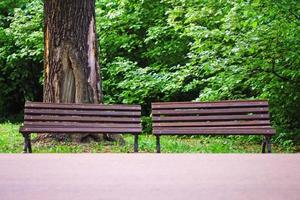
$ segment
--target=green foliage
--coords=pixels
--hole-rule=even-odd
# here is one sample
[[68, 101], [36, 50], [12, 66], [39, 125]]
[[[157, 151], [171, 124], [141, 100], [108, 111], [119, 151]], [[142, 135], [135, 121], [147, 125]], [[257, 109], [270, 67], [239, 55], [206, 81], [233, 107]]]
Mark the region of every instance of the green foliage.
[[[101, 57], [103, 70], [105, 98], [107, 102], [140, 103], [148, 106], [151, 101], [211, 100], [228, 99], [248, 99], [256, 98], [269, 99], [271, 107], [272, 120], [280, 132], [278, 138], [294, 138], [299, 128], [300, 82], [300, 47], [300, 4], [295, 1], [220, 1], [185, 1], [165, 0], [163, 1], [152, 1], [155, 8], [147, 1], [133, 3], [128, 1], [114, 1], [110, 3], [104, 2], [98, 11], [100, 36]], [[287, 130], [295, 134], [286, 134]]]
[[[4, 26], [0, 27], [0, 89], [0, 109], [1, 117], [5, 116], [5, 114], [14, 114], [20, 112], [20, 111], [24, 104], [25, 99], [30, 100], [40, 100], [41, 96], [42, 88], [39, 80], [42, 74], [43, 44], [42, 22], [43, 14], [43, 7], [41, 1], [34, 1], [23, 6], [24, 1], [19, 1], [17, 5], [17, 1], [5, 1], [0, 3], [0, 9], [6, 6], [19, 5], [23, 8], [14, 8], [12, 13], [5, 13], [2, 17], [4, 24], [10, 24], [6, 27]], [[13, 10], [10, 6], [8, 10]]]
[[[300, 119], [300, 47], [300, 5], [298, 0], [275, 0], [231, 1], [221, 0], [217, 1], [201, 0], [192, 1], [180, 0], [96, 0], [97, 31], [99, 38], [101, 68], [103, 80], [104, 99], [106, 103], [138, 103], [143, 105], [143, 115], [148, 115], [150, 111], [150, 102], [157, 101], [178, 101], [234, 99], [269, 99], [271, 108], [272, 120], [278, 131], [276, 142], [284, 144], [289, 143], [291, 139], [299, 141]], [[42, 1], [38, 0], [29, 1], [23, 0], [14, 1], [6, 0], [0, 2], [0, 113], [20, 111], [25, 99], [36, 100], [41, 99], [42, 61], [43, 50], [42, 31]]]
[[[262, 2], [258, 1], [248, 2], [239, 1], [234, 3], [224, 2], [216, 3], [212, 5], [206, 4], [198, 4], [193, 8], [186, 8], [187, 12], [180, 23], [173, 20], [174, 27], [184, 29], [185, 34], [191, 35], [194, 41], [191, 45], [191, 50], [189, 53], [190, 60], [188, 65], [199, 66], [201, 82], [207, 82], [197, 100], [233, 99], [240, 98], [265, 98], [270, 100], [271, 110], [274, 121], [277, 126], [287, 129], [299, 129], [300, 123], [299, 119], [300, 115], [299, 109], [300, 99], [300, 56], [299, 46], [300, 42], [300, 28], [299, 24], [300, 8], [296, 1], [281, 2], [267, 1]], [[202, 9], [202, 11], [195, 16], [195, 10]], [[171, 19], [175, 19], [173, 15]]]
[[170, 8], [168, 4], [158, 0], [153, 1], [147, 0], [145, 1], [98, 1], [96, 12], [100, 42], [100, 58], [102, 66], [104, 96], [106, 102], [138, 103], [148, 105], [153, 100], [170, 100], [175, 95], [179, 94], [180, 85], [169, 80], [179, 74], [169, 72], [172, 71], [176, 72], [175, 66], [186, 63], [186, 54], [188, 50], [188, 38], [178, 32], [167, 23], [166, 13]]

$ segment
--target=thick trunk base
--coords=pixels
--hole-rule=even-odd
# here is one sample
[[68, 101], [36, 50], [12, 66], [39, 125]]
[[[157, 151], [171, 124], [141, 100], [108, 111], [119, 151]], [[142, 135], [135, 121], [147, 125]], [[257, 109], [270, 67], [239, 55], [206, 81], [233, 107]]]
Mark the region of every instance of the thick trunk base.
[[126, 143], [122, 135], [120, 134], [73, 134], [72, 135], [68, 134], [40, 134], [32, 141], [35, 142], [46, 142], [56, 140], [54, 141], [61, 142], [70, 142], [81, 143], [100, 142], [107, 141], [116, 142], [121, 145], [125, 145]]

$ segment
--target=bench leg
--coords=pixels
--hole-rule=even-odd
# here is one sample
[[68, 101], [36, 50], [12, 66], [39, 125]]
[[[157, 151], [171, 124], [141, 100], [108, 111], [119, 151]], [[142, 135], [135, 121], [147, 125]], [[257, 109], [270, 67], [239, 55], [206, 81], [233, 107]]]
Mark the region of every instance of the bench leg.
[[24, 140], [24, 144], [23, 153], [27, 153], [27, 144], [28, 144], [27, 140], [27, 136], [24, 134], [23, 133]]
[[160, 135], [156, 135], [156, 147], [157, 153], [161, 153], [160, 146]]
[[134, 152], [137, 153], [138, 151], [138, 134], [135, 134], [134, 137]]
[[270, 139], [271, 141], [271, 136], [264, 136], [264, 138], [262, 144], [262, 153], [266, 153], [265, 152], [267, 146], [267, 153], [271, 153], [271, 143]]
[[29, 133], [28, 138], [28, 152], [31, 153], [32, 153], [31, 140], [31, 136]]
[[262, 143], [262, 153], [265, 153], [266, 145], [266, 140], [264, 136]]
[[24, 146], [23, 153], [32, 153], [31, 142], [30, 134], [26, 133], [23, 134], [24, 140]]
[[267, 150], [268, 153], [271, 153], [271, 136], [266, 136], [266, 140]]

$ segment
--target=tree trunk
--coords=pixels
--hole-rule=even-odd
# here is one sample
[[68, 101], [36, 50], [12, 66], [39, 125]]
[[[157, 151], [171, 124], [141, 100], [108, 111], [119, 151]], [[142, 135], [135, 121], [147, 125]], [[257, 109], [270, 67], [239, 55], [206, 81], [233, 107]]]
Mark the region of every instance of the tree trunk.
[[[45, 17], [44, 26], [44, 46], [45, 50], [44, 57], [44, 95], [43, 102], [68, 103], [102, 103], [101, 77], [99, 73], [98, 53], [95, 23], [95, 0], [45, 0], [44, 7]], [[76, 135], [71, 139], [80, 140], [87, 137], [87, 134]], [[95, 139], [95, 134], [91, 136]]]
[[98, 71], [99, 67], [98, 62], [96, 37], [95, 26], [95, 4], [94, 0], [62, 0], [46, 0], [44, 5], [45, 13], [45, 27], [44, 31], [45, 51], [44, 74], [45, 72], [44, 97], [44, 102], [69, 103], [100, 103], [102, 99], [100, 83], [100, 77]]

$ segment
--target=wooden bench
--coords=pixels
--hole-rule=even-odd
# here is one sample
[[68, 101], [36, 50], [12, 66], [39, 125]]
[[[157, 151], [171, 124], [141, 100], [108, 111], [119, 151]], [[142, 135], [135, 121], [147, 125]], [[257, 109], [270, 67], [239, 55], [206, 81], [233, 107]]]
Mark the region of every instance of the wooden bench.
[[138, 152], [138, 134], [142, 133], [141, 120], [141, 109], [140, 105], [114, 105], [92, 104], [61, 104], [51, 103], [29, 102], [25, 102], [24, 120], [24, 124], [19, 128], [24, 137], [24, 152], [32, 153], [30, 134], [33, 133], [42, 134], [40, 133], [63, 134], [88, 133], [99, 134], [97, 133], [110, 134], [124, 134], [128, 133], [134, 135], [134, 152]]
[[269, 153], [271, 152], [271, 147], [270, 138], [275, 134], [275, 130], [271, 126], [269, 114], [269, 108], [268, 101], [264, 100], [240, 100], [238, 101], [199, 102], [166, 102], [152, 103], [152, 111], [153, 133], [156, 137], [156, 142], [157, 152], [160, 153], [160, 136], [165, 135], [261, 135], [265, 136], [262, 145], [262, 152], [265, 153], [266, 146]]

